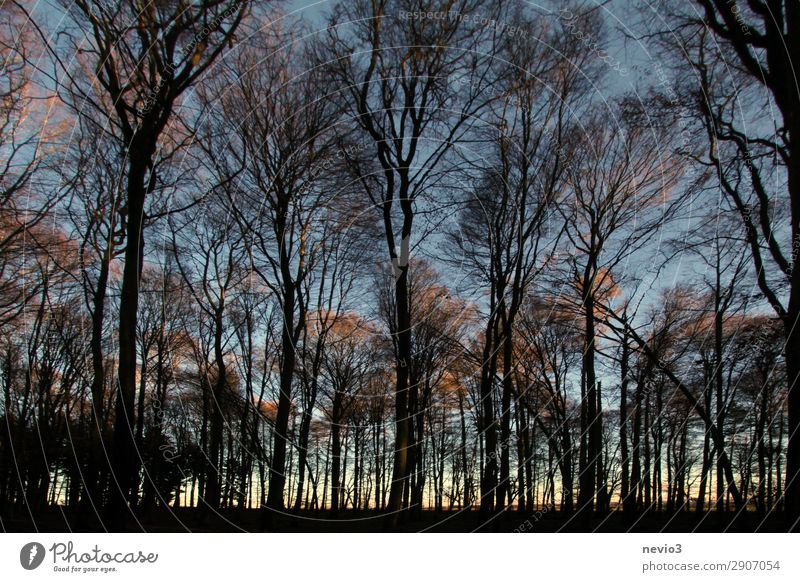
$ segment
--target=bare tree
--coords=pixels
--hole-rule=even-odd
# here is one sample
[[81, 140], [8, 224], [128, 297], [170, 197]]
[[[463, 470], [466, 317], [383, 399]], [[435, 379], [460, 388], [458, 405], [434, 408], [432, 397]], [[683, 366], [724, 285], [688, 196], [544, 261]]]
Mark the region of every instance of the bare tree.
[[[448, 5], [449, 11], [458, 16], [429, 21], [413, 16], [435, 8], [435, 3], [385, 0], [376, 3], [360, 0], [354, 3], [338, 5], [332, 17], [327, 49], [323, 57], [341, 90], [342, 108], [352, 119], [360, 135], [370, 143], [368, 164], [351, 164], [355, 178], [382, 220], [388, 258], [394, 269], [397, 318], [395, 413], [395, 447], [392, 484], [388, 504], [388, 528], [397, 522], [409, 471], [407, 455], [409, 439], [408, 404], [413, 387], [409, 382], [409, 363], [412, 355], [408, 276], [408, 258], [413, 244], [415, 207], [427, 203], [424, 194], [442, 180], [441, 164], [453, 147], [469, 130], [472, 120], [495, 96], [485, 88], [493, 82], [488, 61], [496, 44], [493, 29], [468, 24], [467, 17], [481, 13], [488, 6], [481, 1], [469, 0]], [[469, 82], [456, 92], [448, 86], [447, 77], [456, 77]], [[348, 35], [343, 34], [343, 22], [349, 22]]]
[[290, 413], [294, 394], [293, 387], [301, 338], [306, 327], [311, 292], [317, 292], [309, 285], [319, 257], [328, 262], [336, 246], [322, 240], [346, 223], [336, 205], [347, 199], [345, 191], [339, 200], [327, 190], [336, 184], [326, 179], [344, 139], [336, 135], [334, 123], [338, 115], [330, 101], [317, 96], [321, 76], [309, 64], [307, 50], [294, 34], [279, 31], [254, 35], [229, 69], [204, 90], [204, 100], [210, 107], [220, 95], [222, 114], [221, 128], [210, 128], [210, 146], [206, 146], [207, 166], [223, 181], [231, 184], [229, 206], [239, 227], [239, 236], [247, 242], [249, 268], [278, 300], [283, 314], [280, 381], [270, 472], [267, 521], [284, 508]]
[[203, 502], [212, 510], [219, 509], [222, 471], [222, 453], [224, 425], [223, 410], [229, 390], [229, 367], [226, 361], [226, 354], [231, 335], [226, 310], [236, 290], [248, 275], [246, 264], [247, 250], [244, 239], [238, 235], [238, 228], [227, 206], [228, 197], [221, 195], [208, 197], [202, 208], [202, 219], [198, 219], [197, 212], [177, 223], [179, 219], [172, 220], [172, 238], [176, 265], [190, 294], [208, 322], [213, 340], [213, 359], [214, 383], [211, 393], [211, 414], [208, 481]]
[[70, 70], [61, 69], [59, 73], [71, 81], [70, 98], [77, 109], [98, 115], [115, 128], [128, 150], [123, 211], [126, 240], [120, 301], [118, 395], [114, 428], [113, 467], [117, 485], [110, 498], [105, 518], [112, 529], [123, 529], [129, 514], [128, 501], [135, 474], [134, 403], [136, 388], [136, 324], [138, 304], [138, 286], [144, 254], [143, 224], [145, 216], [145, 203], [156, 184], [155, 162], [157, 151], [181, 97], [203, 74], [225, 49], [248, 10], [250, 3], [211, 0], [189, 5], [182, 4], [148, 5], [143, 11], [137, 2], [76, 2], [67, 6], [77, 28], [71, 31], [67, 50], [83, 56], [93, 75], [78, 83]]
[[[696, 158], [712, 168], [730, 206], [738, 212], [760, 292], [782, 322], [785, 330], [788, 403], [787, 475], [785, 497], [788, 520], [796, 527], [800, 510], [800, 391], [797, 387], [800, 370], [800, 327], [800, 271], [795, 267], [800, 229], [800, 111], [800, 92], [791, 81], [794, 59], [798, 52], [800, 17], [796, 3], [789, 0], [771, 2], [753, 1], [740, 6], [716, 0], [697, 0], [689, 4], [667, 3], [662, 6], [670, 31], [659, 37], [672, 53], [676, 67], [691, 66], [694, 76], [683, 75], [675, 100], [687, 103], [704, 128], [707, 153]], [[774, 124], [751, 123], [750, 111], [761, 110], [773, 106], [779, 115]], [[788, 286], [788, 295], [784, 297], [781, 286]]]
[[585, 134], [569, 169], [569, 186], [574, 197], [573, 203], [560, 206], [559, 211], [568, 223], [566, 232], [570, 250], [566, 260], [578, 300], [575, 306], [584, 321], [584, 336], [582, 418], [581, 476], [578, 510], [583, 516], [592, 515], [596, 493], [599, 487], [598, 511], [607, 509], [607, 494], [604, 480], [598, 480], [597, 468], [602, 462], [602, 403], [596, 368], [598, 325], [597, 301], [606, 301], [616, 293], [615, 269], [624, 261], [633, 259], [674, 213], [679, 197], [668, 198], [678, 179], [677, 159], [659, 149], [669, 143], [670, 128], [655, 129], [642, 127], [635, 115], [617, 120], [618, 127], [609, 126], [607, 112], [599, 108], [582, 122]]

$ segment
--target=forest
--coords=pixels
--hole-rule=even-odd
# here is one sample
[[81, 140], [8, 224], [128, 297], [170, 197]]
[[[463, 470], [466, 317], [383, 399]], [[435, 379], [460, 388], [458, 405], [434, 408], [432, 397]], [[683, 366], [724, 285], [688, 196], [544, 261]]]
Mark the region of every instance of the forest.
[[274, 0], [21, 0], [0, 4], [0, 523], [4, 531], [791, 531], [800, 528], [800, 270], [800, 96], [792, 59], [800, 56], [800, 8], [794, 0], [701, 0], [526, 2], [515, 0], [333, 0], [307, 9]]

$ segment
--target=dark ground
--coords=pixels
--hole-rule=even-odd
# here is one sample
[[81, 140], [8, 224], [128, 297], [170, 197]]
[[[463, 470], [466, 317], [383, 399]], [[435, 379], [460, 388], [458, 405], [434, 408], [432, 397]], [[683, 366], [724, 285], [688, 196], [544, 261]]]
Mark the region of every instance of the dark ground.
[[[618, 512], [602, 517], [594, 517], [588, 525], [556, 512], [526, 514], [510, 511], [499, 515], [490, 521], [481, 518], [477, 511], [447, 512], [424, 511], [416, 518], [404, 518], [394, 531], [401, 532], [508, 532], [521, 531], [535, 533], [574, 532], [667, 532], [674, 533], [697, 532], [786, 532], [788, 527], [781, 515], [761, 516], [751, 511], [741, 514], [711, 513], [699, 517], [693, 513], [668, 514], [650, 513], [632, 519]], [[276, 516], [272, 528], [262, 527], [262, 513], [257, 509], [224, 511], [216, 515], [201, 516], [199, 509], [182, 508], [175, 510], [157, 510], [131, 521], [129, 530], [151, 532], [257, 532], [268, 531], [292, 533], [317, 532], [325, 533], [346, 532], [383, 532], [383, 515], [372, 511], [340, 511], [335, 518], [328, 512], [304, 512]], [[0, 532], [58, 532], [105, 531], [98, 520], [79, 519], [75, 513], [63, 507], [52, 507], [32, 520], [28, 515], [0, 516]]]

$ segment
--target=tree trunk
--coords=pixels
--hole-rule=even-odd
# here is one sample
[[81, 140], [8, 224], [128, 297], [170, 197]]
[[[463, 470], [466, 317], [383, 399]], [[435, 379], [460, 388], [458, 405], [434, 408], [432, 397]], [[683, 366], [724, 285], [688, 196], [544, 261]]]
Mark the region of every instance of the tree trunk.
[[[708, 422], [704, 422], [704, 434], [701, 473], [700, 482], [696, 506], [696, 512], [701, 515], [705, 510], [705, 500], [711, 468], [710, 431], [710, 427]], [[711, 401], [712, 393], [706, 373], [704, 376], [704, 403], [707, 410], [711, 410]]]
[[[144, 252], [143, 219], [146, 192], [145, 179], [149, 162], [155, 152], [155, 138], [145, 134], [140, 140], [134, 139], [129, 150], [130, 158], [126, 199], [127, 210], [126, 243], [119, 309], [118, 355], [118, 382], [112, 450], [112, 469], [116, 486], [112, 486], [104, 520], [111, 531], [125, 531], [130, 510], [128, 503], [136, 468], [136, 453], [134, 434], [134, 404], [136, 385], [136, 337], [139, 296], [138, 292]], [[142, 135], [143, 129], [136, 136]]]
[[334, 397], [331, 424], [331, 512], [334, 517], [339, 510], [341, 503], [341, 443], [340, 430], [341, 396], [338, 391]]
[[578, 511], [580, 516], [586, 521], [590, 518], [594, 508], [597, 468], [600, 450], [601, 435], [597, 415], [597, 382], [595, 366], [595, 333], [594, 297], [591, 287], [594, 283], [589, 266], [584, 275], [584, 298], [583, 302], [584, 314], [584, 341], [583, 372], [585, 380], [585, 396], [583, 400], [585, 412], [585, 422], [581, 429], [586, 436], [584, 467], [579, 478], [579, 490]]
[[510, 470], [511, 428], [511, 404], [513, 388], [512, 365], [513, 352], [512, 333], [510, 318], [510, 312], [503, 327], [503, 375], [502, 408], [500, 413], [501, 419], [500, 477], [498, 482], [496, 507], [498, 511], [504, 511], [511, 502], [509, 490], [511, 477]]
[[275, 422], [272, 463], [270, 465], [270, 476], [265, 525], [270, 525], [275, 513], [283, 511], [284, 507], [284, 494], [289, 418], [291, 410], [291, 390], [296, 359], [295, 346], [293, 335], [295, 323], [294, 314], [295, 292], [288, 269], [288, 263], [285, 259], [285, 249], [281, 249], [282, 259], [282, 268], [284, 280], [283, 293], [282, 355], [280, 369], [279, 396]]
[[104, 410], [105, 382], [105, 365], [103, 348], [105, 305], [112, 252], [111, 242], [109, 242], [101, 261], [99, 273], [92, 299], [93, 310], [91, 315], [92, 329], [90, 342], [93, 375], [91, 387], [92, 404], [91, 412], [89, 454], [87, 470], [84, 480], [85, 494], [82, 498], [79, 519], [83, 522], [92, 513], [97, 512], [103, 505], [103, 485], [108, 464], [103, 471], [103, 441], [106, 422]]
[[483, 437], [484, 446], [480, 488], [480, 510], [483, 520], [488, 515], [494, 512], [495, 492], [497, 484], [497, 429], [494, 413], [494, 378], [497, 367], [497, 350], [493, 348], [498, 344], [498, 324], [497, 317], [492, 317], [487, 327], [481, 370], [481, 389], [480, 414], [481, 422], [479, 430]]
[[[409, 368], [412, 358], [411, 335], [411, 322], [408, 283], [408, 260], [398, 260], [393, 244], [390, 244], [390, 253], [397, 263], [395, 289], [397, 328], [396, 379], [395, 394], [395, 435], [393, 469], [388, 502], [385, 528], [391, 530], [397, 525], [403, 500], [404, 491], [408, 485], [408, 450], [410, 435], [408, 398], [409, 386]], [[408, 187], [401, 187], [400, 195], [404, 213], [404, 220], [402, 232], [402, 249], [406, 249], [410, 244], [410, 240], [413, 215], [408, 197]], [[387, 233], [391, 233], [391, 220], [385, 215], [385, 220], [388, 220]], [[407, 255], [401, 250], [401, 259], [407, 259]]]
[[224, 422], [223, 412], [222, 408], [225, 404], [227, 387], [227, 372], [222, 345], [223, 335], [223, 314], [224, 304], [221, 300], [216, 312], [215, 323], [214, 352], [217, 371], [217, 377], [214, 388], [214, 395], [211, 413], [209, 459], [205, 500], [206, 504], [213, 510], [219, 510], [221, 499], [222, 460], [221, 462]]
[[624, 513], [630, 515], [635, 511], [635, 500], [630, 491], [630, 459], [628, 441], [628, 403], [629, 367], [630, 352], [627, 334], [627, 330], [623, 330], [622, 349], [620, 368], [620, 421], [619, 435], [621, 454], [621, 499]]

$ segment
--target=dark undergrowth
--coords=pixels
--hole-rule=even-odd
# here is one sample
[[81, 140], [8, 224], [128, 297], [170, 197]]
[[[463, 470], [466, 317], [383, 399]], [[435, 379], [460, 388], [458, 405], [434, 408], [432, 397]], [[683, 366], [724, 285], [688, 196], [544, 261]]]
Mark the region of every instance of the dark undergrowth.
[[[642, 533], [665, 532], [677, 533], [696, 532], [788, 532], [791, 526], [781, 514], [762, 515], [751, 511], [739, 513], [704, 513], [682, 512], [669, 514], [653, 512], [631, 516], [616, 512], [583, 520], [554, 511], [529, 514], [513, 510], [486, 517], [475, 511], [455, 511], [447, 512], [425, 511], [401, 516], [396, 527], [387, 531], [408, 532], [516, 532], [523, 533], [586, 532], [635, 532]], [[385, 512], [341, 510], [335, 515], [328, 511], [305, 511], [275, 515], [268, 521], [262, 511], [255, 509], [221, 511], [216, 513], [195, 508], [160, 509], [131, 517], [128, 530], [134, 532], [317, 532], [324, 533], [347, 532], [387, 532]], [[58, 506], [49, 508], [33, 517], [22, 511], [0, 517], [0, 525], [3, 532], [102, 532], [106, 530], [96, 515], [81, 514], [71, 509]]]

